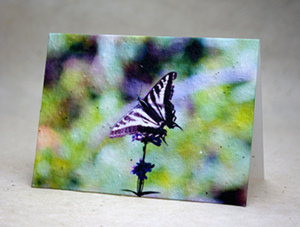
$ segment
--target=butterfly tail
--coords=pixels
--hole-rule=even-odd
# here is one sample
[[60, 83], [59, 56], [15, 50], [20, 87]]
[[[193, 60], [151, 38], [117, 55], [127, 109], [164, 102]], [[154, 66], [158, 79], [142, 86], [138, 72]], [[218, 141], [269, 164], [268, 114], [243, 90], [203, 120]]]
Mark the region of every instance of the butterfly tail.
[[179, 125], [174, 122], [174, 127], [177, 127], [183, 131], [183, 130]]
[[165, 137], [162, 137], [162, 139], [167, 146], [168, 146], [167, 141], [166, 143]]

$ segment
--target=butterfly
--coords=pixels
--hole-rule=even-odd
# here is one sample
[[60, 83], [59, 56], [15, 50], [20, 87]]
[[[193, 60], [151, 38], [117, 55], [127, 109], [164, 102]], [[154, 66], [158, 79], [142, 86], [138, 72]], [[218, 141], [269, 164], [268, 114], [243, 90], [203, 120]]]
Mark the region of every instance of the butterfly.
[[112, 128], [110, 132], [109, 137], [110, 138], [122, 137], [126, 135], [132, 135], [133, 140], [138, 140], [145, 143], [150, 142], [158, 146], [162, 145], [161, 144], [161, 139], [167, 144], [165, 140], [165, 136], [167, 135], [167, 131], [163, 128], [166, 126], [171, 129], [177, 127], [183, 130], [179, 125], [175, 123], [176, 118], [174, 106], [171, 102], [172, 97], [174, 92], [174, 87], [173, 82], [177, 76], [177, 72], [170, 72], [163, 76], [150, 90], [145, 96], [144, 98], [138, 98], [139, 103], [118, 121]]

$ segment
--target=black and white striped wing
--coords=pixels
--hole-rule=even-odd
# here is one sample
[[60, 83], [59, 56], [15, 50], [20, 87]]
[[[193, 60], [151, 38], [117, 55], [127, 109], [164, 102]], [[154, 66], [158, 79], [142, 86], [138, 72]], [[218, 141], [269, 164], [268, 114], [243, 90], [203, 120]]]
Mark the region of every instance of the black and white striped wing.
[[174, 72], [170, 72], [158, 81], [144, 98], [143, 100], [148, 104], [149, 108], [150, 109], [146, 109], [152, 117], [154, 119], [158, 122], [162, 122], [163, 124], [168, 126], [169, 128], [173, 128], [177, 126], [178, 126], [175, 122], [176, 119], [175, 114], [174, 106], [171, 102], [172, 97], [174, 92], [174, 87], [173, 82], [176, 78], [178, 73]]
[[155, 121], [145, 112], [140, 104], [139, 104], [133, 108], [129, 113], [124, 116], [115, 124], [111, 130], [109, 137], [110, 138], [122, 137], [126, 135], [130, 135], [135, 134], [137, 133], [139, 128], [141, 127], [158, 128], [161, 126]]

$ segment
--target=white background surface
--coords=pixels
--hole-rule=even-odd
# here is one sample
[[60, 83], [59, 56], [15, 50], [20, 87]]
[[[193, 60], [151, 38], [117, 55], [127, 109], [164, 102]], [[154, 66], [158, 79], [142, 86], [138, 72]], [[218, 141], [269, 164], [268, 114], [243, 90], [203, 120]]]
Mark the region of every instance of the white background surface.
[[[52, 1], [8, 1], [2, 0], [0, 4], [0, 165], [0, 226], [225, 226], [300, 226], [300, 183], [299, 179], [300, 167], [299, 161], [300, 129], [300, 1], [268, 0], [218, 1], [214, 0], [202, 2], [198, 0], [170, 1], [157, 0], [147, 1], [140, 0], [122, 1]], [[31, 188], [36, 139], [46, 54], [48, 32], [100, 34], [152, 35], [238, 38], [261, 38], [261, 64], [264, 131], [265, 181], [250, 179], [248, 202], [247, 208], [212, 204], [136, 198], [89, 193]]]

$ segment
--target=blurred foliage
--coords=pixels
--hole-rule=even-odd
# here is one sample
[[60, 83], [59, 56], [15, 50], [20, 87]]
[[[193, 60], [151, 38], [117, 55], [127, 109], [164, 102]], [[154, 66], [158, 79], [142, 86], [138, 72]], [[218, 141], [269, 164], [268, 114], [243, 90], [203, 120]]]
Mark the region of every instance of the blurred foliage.
[[[245, 204], [250, 157], [255, 89], [255, 79], [241, 81], [237, 78], [210, 86], [203, 84], [193, 91], [183, 85], [190, 80], [194, 80], [204, 75], [208, 78], [229, 69], [244, 72], [242, 68], [256, 71], [257, 64], [258, 44], [257, 40], [209, 39], [161, 37], [109, 36], [95, 36], [60, 34], [50, 34], [49, 39], [48, 52], [40, 117], [38, 140], [33, 181], [33, 186], [123, 194], [121, 190], [127, 188], [136, 189], [136, 177], [130, 173], [134, 164], [142, 157], [142, 144], [137, 141], [133, 143], [130, 136], [112, 139], [108, 138], [110, 127], [137, 102], [137, 95], [143, 96], [161, 76], [170, 71], [176, 71], [179, 77], [174, 81], [175, 93], [179, 91], [176, 84], [182, 84], [186, 91], [180, 92], [184, 97], [173, 98], [178, 122], [184, 131], [168, 129], [167, 142], [169, 146], [164, 144], [160, 147], [148, 144], [146, 160], [156, 164], [145, 183], [146, 189], [162, 192], [153, 196], [164, 198], [229, 203], [241, 205]], [[236, 199], [228, 201], [223, 199], [229, 194]]]

